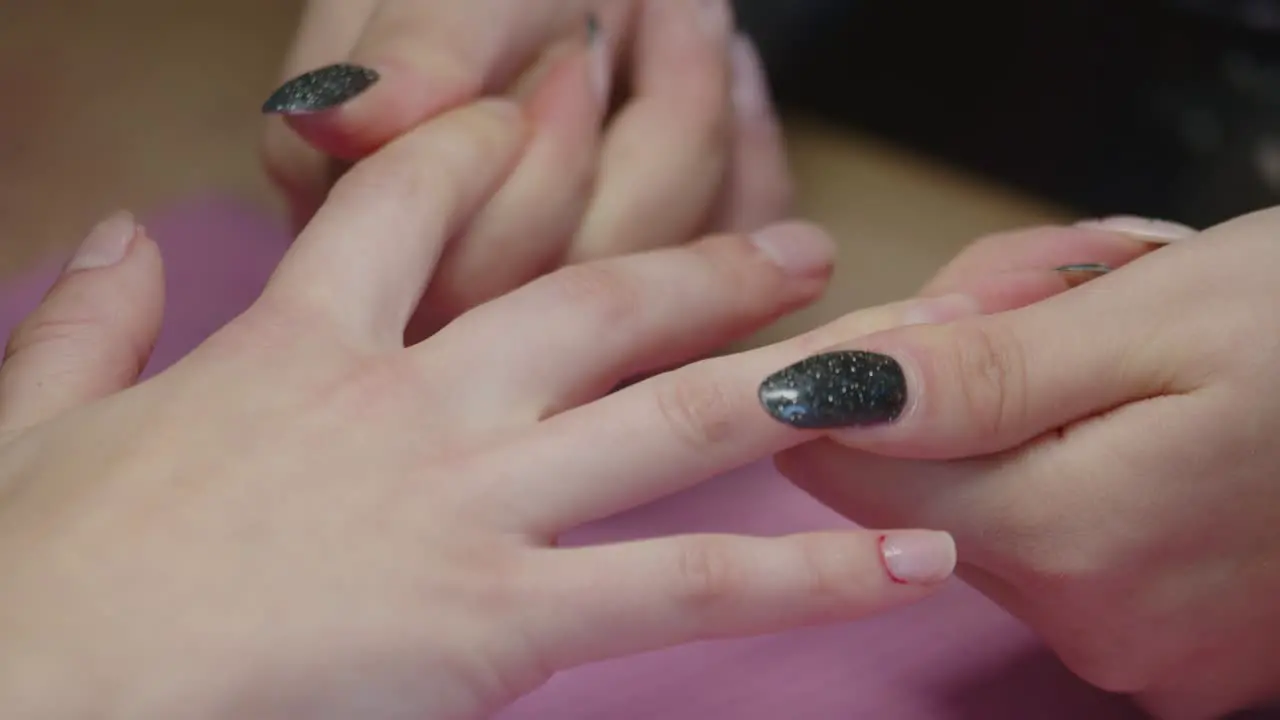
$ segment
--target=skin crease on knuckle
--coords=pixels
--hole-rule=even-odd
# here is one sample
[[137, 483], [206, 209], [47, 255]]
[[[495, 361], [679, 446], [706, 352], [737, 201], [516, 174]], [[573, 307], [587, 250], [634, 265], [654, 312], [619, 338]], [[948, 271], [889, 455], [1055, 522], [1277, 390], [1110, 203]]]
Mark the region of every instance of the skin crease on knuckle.
[[694, 618], [695, 623], [709, 620], [726, 609], [726, 605], [742, 595], [744, 579], [737, 557], [731, 552], [722, 539], [707, 536], [687, 539], [679, 546], [676, 569], [679, 580], [678, 588], [672, 595], [680, 611]]
[[1023, 356], [1014, 333], [994, 330], [993, 324], [981, 325], [976, 322], [961, 322], [954, 325], [955, 335], [950, 357], [943, 361], [953, 363], [951, 371], [957, 374], [953, 381], [962, 393], [964, 420], [970, 427], [966, 432], [979, 437], [1002, 437], [1007, 429], [1020, 427], [1021, 419], [1027, 417], [1026, 407], [1013, 407], [1014, 402], [1027, 403], [1025, 369], [1022, 365]]
[[714, 360], [707, 360], [686, 367], [662, 378], [655, 384], [653, 392], [659, 415], [675, 439], [685, 446], [697, 450], [707, 449], [730, 441], [738, 425], [738, 418], [750, 417], [754, 409], [754, 398], [745, 395], [739, 398], [717, 377], [716, 369], [720, 365]]

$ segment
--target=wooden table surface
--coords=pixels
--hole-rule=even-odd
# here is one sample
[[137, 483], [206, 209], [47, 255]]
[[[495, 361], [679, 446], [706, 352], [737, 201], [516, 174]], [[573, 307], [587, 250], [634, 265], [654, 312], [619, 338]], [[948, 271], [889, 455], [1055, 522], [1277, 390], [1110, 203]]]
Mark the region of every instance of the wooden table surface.
[[[46, 255], [66, 253], [95, 220], [118, 206], [143, 212], [192, 193], [218, 191], [271, 203], [277, 202], [258, 165], [259, 103], [278, 81], [278, 64], [293, 28], [298, 0], [222, 0], [215, 2], [156, 0], [8, 0], [0, 5], [0, 280]], [[963, 245], [985, 232], [1057, 218], [1062, 212], [875, 142], [798, 118], [788, 122], [795, 170], [800, 184], [800, 215], [827, 225], [842, 241], [842, 254], [836, 281], [824, 302], [772, 329], [768, 335], [783, 335], [864, 305], [900, 298], [913, 290]]]

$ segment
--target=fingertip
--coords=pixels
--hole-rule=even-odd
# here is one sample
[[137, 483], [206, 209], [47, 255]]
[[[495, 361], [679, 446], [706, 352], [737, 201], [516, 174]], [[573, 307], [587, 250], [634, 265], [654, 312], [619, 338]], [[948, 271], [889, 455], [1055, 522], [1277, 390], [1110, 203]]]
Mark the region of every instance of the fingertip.
[[[455, 63], [440, 59], [424, 69], [389, 55], [375, 60], [332, 65], [312, 73], [329, 72], [333, 77], [328, 82], [304, 81], [310, 73], [291, 80], [274, 93], [268, 103], [279, 108], [288, 126], [315, 148], [338, 159], [352, 161], [365, 157], [424, 121], [480, 96], [482, 82]], [[290, 84], [300, 83], [296, 90], [289, 91]]]

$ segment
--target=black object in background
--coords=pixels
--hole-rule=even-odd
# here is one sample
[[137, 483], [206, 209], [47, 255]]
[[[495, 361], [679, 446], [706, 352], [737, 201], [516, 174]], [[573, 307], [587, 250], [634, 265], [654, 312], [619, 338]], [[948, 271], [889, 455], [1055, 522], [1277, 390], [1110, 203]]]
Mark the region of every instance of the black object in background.
[[973, 0], [963, 3], [929, 0], [737, 0], [739, 19], [761, 46], [781, 104], [813, 112], [1075, 208], [1083, 214], [1139, 213], [1202, 226], [1280, 201], [1280, 0]]

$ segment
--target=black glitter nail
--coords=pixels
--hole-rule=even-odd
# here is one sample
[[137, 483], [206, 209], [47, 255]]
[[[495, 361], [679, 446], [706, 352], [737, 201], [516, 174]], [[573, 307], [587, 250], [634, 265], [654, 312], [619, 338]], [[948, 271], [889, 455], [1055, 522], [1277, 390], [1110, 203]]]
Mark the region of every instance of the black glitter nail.
[[895, 421], [906, 407], [907, 391], [905, 375], [898, 361], [884, 355], [862, 351], [844, 351], [813, 356], [768, 377], [761, 385], [758, 394], [761, 403], [768, 413], [779, 421], [800, 429], [829, 429], [883, 424]]
[[1086, 263], [1061, 266], [1055, 270], [1062, 275], [1070, 287], [1075, 287], [1084, 283], [1111, 272], [1111, 268], [1102, 264]]
[[379, 80], [379, 74], [374, 70], [353, 64], [339, 63], [306, 73], [286, 82], [269, 97], [262, 107], [262, 112], [266, 114], [302, 114], [318, 112], [339, 106], [361, 94]]

